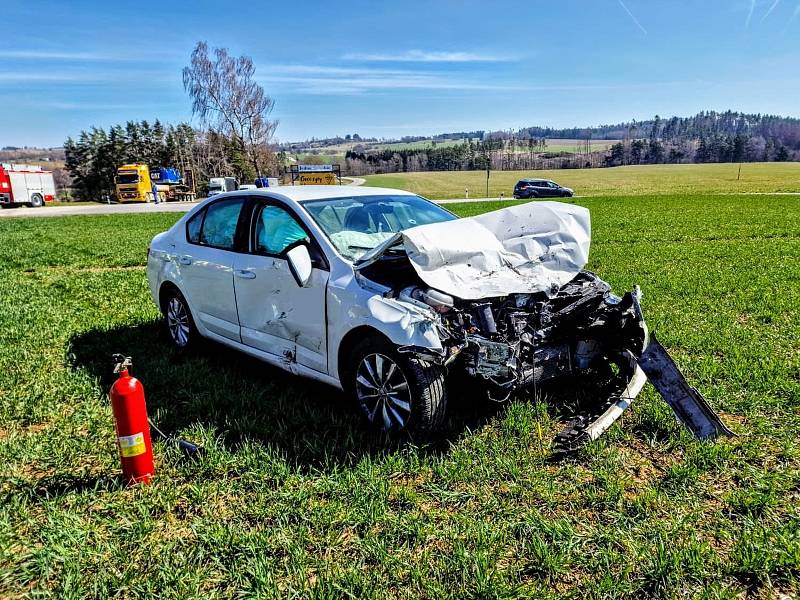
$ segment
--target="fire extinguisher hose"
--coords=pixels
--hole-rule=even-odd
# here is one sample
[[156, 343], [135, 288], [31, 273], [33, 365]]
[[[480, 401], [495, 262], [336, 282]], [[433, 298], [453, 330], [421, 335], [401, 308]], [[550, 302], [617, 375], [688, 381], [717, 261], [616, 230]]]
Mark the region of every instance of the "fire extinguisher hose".
[[152, 420], [148, 418], [149, 423], [152, 431], [156, 433], [154, 437], [163, 441], [174, 445], [180, 449], [187, 457], [195, 457], [200, 456], [205, 452], [203, 447], [192, 443], [185, 440], [173, 437], [166, 434], [155, 425]]

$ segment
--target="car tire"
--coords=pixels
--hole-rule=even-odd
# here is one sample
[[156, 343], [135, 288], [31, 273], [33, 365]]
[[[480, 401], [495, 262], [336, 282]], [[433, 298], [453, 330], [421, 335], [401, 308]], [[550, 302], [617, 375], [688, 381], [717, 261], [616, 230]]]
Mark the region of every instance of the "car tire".
[[354, 400], [367, 421], [373, 427], [386, 432], [408, 430], [420, 432], [433, 432], [440, 428], [444, 420], [447, 402], [445, 384], [445, 372], [440, 366], [398, 352], [395, 346], [386, 340], [376, 336], [364, 339], [353, 349], [345, 378], [345, 388]]
[[177, 288], [171, 287], [165, 294], [162, 306], [168, 336], [174, 345], [182, 350], [188, 349], [196, 346], [199, 342], [200, 335], [194, 322], [188, 303], [182, 293]]
[[37, 208], [43, 206], [44, 202], [43, 197], [39, 194], [33, 194], [30, 199], [29, 205], [33, 208]]

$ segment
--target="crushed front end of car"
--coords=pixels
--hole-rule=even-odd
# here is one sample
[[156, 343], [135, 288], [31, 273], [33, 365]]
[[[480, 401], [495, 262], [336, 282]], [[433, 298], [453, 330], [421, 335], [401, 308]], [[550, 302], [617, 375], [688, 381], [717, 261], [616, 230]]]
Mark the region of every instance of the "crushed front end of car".
[[399, 350], [448, 367], [448, 375], [470, 377], [472, 388], [480, 387], [490, 400], [502, 402], [521, 390], [554, 394], [573, 408], [574, 416], [554, 439], [554, 452], [569, 452], [600, 436], [617, 420], [649, 379], [685, 425], [699, 438], [731, 433], [698, 392], [687, 383], [665, 349], [649, 333], [640, 307], [641, 294], [638, 288], [617, 297], [606, 282], [585, 269], [590, 245], [589, 210], [575, 205], [552, 202], [536, 202], [511, 207], [474, 217], [417, 227], [403, 231], [362, 257], [355, 265], [358, 275], [388, 288], [387, 296], [429, 312], [440, 343], [435, 349], [417, 346], [401, 346]]

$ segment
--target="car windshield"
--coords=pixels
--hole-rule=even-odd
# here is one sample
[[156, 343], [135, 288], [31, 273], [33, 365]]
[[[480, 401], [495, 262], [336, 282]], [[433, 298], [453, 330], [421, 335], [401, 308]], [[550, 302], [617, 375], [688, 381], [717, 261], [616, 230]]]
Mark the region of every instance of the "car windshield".
[[121, 174], [117, 176], [116, 181], [119, 184], [129, 184], [138, 183], [139, 179], [138, 174]]
[[415, 226], [452, 220], [458, 218], [444, 209], [418, 196], [404, 196], [382, 195], [378, 196], [361, 196], [309, 201], [304, 202], [303, 206], [343, 257], [354, 261], [398, 232]]

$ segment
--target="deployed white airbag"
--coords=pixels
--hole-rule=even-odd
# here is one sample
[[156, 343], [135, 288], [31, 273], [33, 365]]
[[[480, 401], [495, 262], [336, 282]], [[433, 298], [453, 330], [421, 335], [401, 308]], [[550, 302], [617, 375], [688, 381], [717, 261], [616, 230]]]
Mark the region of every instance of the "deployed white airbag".
[[459, 298], [468, 300], [503, 296], [513, 293], [549, 293], [574, 278], [588, 261], [590, 242], [590, 218], [588, 209], [571, 204], [538, 201], [510, 207], [473, 217], [415, 227], [402, 232], [402, 240], [410, 261], [421, 279], [430, 286]]

